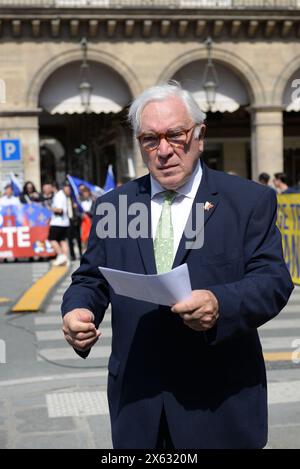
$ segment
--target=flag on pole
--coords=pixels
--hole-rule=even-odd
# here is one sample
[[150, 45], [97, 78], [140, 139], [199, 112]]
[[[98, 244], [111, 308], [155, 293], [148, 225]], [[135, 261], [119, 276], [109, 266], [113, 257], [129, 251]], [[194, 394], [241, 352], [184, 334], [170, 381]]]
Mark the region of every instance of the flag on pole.
[[79, 189], [77, 186], [76, 182], [74, 180], [75, 178], [69, 175], [67, 175], [67, 178], [70, 184], [71, 188], [71, 196], [73, 200], [77, 205], [79, 212], [82, 213], [84, 212], [83, 208], [81, 204]]
[[10, 184], [12, 185], [13, 191], [14, 196], [18, 197], [20, 196], [22, 192], [22, 188], [20, 182], [17, 177], [16, 177], [14, 173], [10, 173], [9, 177], [10, 179]]
[[92, 194], [96, 196], [96, 197], [102, 195], [104, 192], [102, 188], [96, 185], [94, 185], [86, 181], [73, 176], [68, 175], [68, 179], [71, 185], [70, 177], [72, 179], [72, 183], [76, 186], [78, 194], [79, 194], [79, 189], [80, 185], [83, 185], [89, 189], [92, 193]]
[[111, 190], [115, 189], [116, 185], [114, 176], [112, 168], [112, 165], [109, 165], [108, 169], [105, 183], [104, 188], [104, 192], [107, 192]]

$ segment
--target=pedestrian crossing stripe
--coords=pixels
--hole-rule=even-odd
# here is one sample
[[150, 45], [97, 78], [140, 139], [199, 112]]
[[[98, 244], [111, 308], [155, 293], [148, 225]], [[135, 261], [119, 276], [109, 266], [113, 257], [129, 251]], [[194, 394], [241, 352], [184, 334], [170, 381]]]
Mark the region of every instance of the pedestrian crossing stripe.
[[[35, 318], [35, 326], [44, 326], [53, 325], [62, 326], [62, 318], [59, 312], [58, 310], [56, 316], [51, 316], [41, 317]], [[101, 324], [105, 323], [109, 323], [111, 321], [111, 317], [108, 313], [103, 319], [103, 320], [100, 325], [100, 331], [101, 329]]]
[[[72, 347], [68, 346], [67, 347], [45, 348], [39, 349], [39, 353], [36, 361], [44, 361], [44, 359], [54, 361], [70, 360], [74, 360], [79, 358], [75, 351], [74, 351]], [[94, 345], [91, 350], [89, 358], [99, 359], [100, 358], [109, 358], [111, 351], [111, 346], [103, 345], [99, 343], [99, 345]]]
[[[56, 329], [54, 330], [50, 330], [36, 331], [36, 336], [38, 341], [50, 341], [55, 340], [53, 341], [63, 340], [64, 342], [65, 338], [64, 335], [61, 329]], [[101, 329], [100, 327], [101, 335], [100, 340], [103, 338], [111, 337], [112, 333], [111, 328], [106, 328], [102, 327]]]

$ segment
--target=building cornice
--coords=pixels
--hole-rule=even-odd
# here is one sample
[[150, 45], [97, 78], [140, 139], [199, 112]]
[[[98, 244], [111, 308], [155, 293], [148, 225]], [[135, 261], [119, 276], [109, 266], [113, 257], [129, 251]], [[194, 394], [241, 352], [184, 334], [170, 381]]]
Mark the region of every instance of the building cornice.
[[300, 4], [299, 0], [1, 0], [2, 7], [27, 8], [37, 8], [46, 9], [53, 8], [57, 10], [66, 9], [76, 9], [89, 8], [90, 10], [100, 8], [107, 9], [111, 8], [120, 9], [124, 8], [139, 9], [159, 9], [163, 8], [176, 9], [196, 9], [207, 9], [209, 8], [218, 10], [223, 9], [235, 10], [242, 9], [251, 9], [268, 10], [275, 9], [280, 10], [295, 9], [300, 8]]
[[42, 109], [41, 108], [38, 108], [34, 109], [22, 109], [6, 110], [0, 111], [0, 117], [34, 117], [39, 115], [42, 111]]
[[275, 9], [234, 9], [223, 8], [216, 9], [138, 8], [134, 9], [128, 8], [47, 8], [6, 8], [0, 7], [0, 37], [5, 38], [62, 38], [80, 38], [84, 36], [97, 39], [150, 38], [182, 39], [189, 40], [210, 36], [214, 39], [276, 39], [280, 40], [300, 37], [300, 9], [281, 10]]

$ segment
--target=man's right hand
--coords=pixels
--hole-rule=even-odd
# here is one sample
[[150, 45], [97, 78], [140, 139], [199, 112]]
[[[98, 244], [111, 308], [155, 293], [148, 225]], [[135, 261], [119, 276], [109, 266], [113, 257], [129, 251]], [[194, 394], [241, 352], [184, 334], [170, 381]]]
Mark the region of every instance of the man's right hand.
[[86, 351], [90, 349], [98, 340], [101, 332], [96, 329], [94, 322], [94, 315], [90, 310], [82, 308], [77, 308], [67, 313], [63, 318], [63, 325], [62, 329], [66, 339], [69, 344], [77, 350], [82, 351]]

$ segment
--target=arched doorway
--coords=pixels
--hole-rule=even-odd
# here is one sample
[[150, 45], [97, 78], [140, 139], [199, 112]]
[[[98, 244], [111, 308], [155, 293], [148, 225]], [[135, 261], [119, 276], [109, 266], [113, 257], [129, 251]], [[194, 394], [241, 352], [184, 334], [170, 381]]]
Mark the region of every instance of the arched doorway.
[[65, 150], [63, 146], [59, 140], [50, 136], [44, 135], [40, 140], [40, 156], [41, 178], [42, 183], [48, 180], [55, 181], [60, 185], [64, 182], [66, 174], [66, 165]]
[[[250, 115], [247, 108], [250, 103], [250, 99], [246, 88], [240, 78], [230, 69], [220, 62], [214, 62], [218, 78], [218, 85], [215, 103], [207, 114], [206, 122], [207, 126], [205, 149], [203, 155], [204, 161], [212, 168], [236, 173], [241, 176], [251, 178], [251, 157], [250, 150], [251, 130]], [[207, 111], [207, 107], [205, 93], [202, 87], [202, 78], [204, 74], [205, 60], [198, 60], [189, 63], [181, 68], [174, 74], [173, 79], [179, 81], [183, 87], [193, 93], [193, 95], [203, 111]]]
[[[92, 91], [89, 112], [87, 113], [81, 104], [78, 87], [80, 80], [80, 61], [75, 61], [57, 69], [46, 81], [42, 87], [39, 97], [39, 105], [42, 109], [39, 121], [40, 127], [41, 161], [45, 160], [47, 154], [54, 152], [55, 174], [55, 178], [59, 183], [68, 173], [99, 185], [103, 187], [109, 163], [113, 165], [116, 181], [121, 183], [132, 177], [132, 140], [131, 133], [126, 123], [126, 107], [131, 99], [131, 94], [127, 85], [121, 76], [109, 66], [91, 61], [89, 72], [89, 80], [92, 86]], [[47, 172], [42, 172], [42, 184], [47, 176]], [[55, 153], [54, 147], [62, 149], [59, 155]]]
[[295, 187], [300, 188], [300, 110], [300, 69], [298, 69], [289, 79], [286, 85], [283, 96], [283, 108], [284, 106], [283, 119], [284, 147], [284, 171], [286, 172], [288, 179], [288, 184]]

